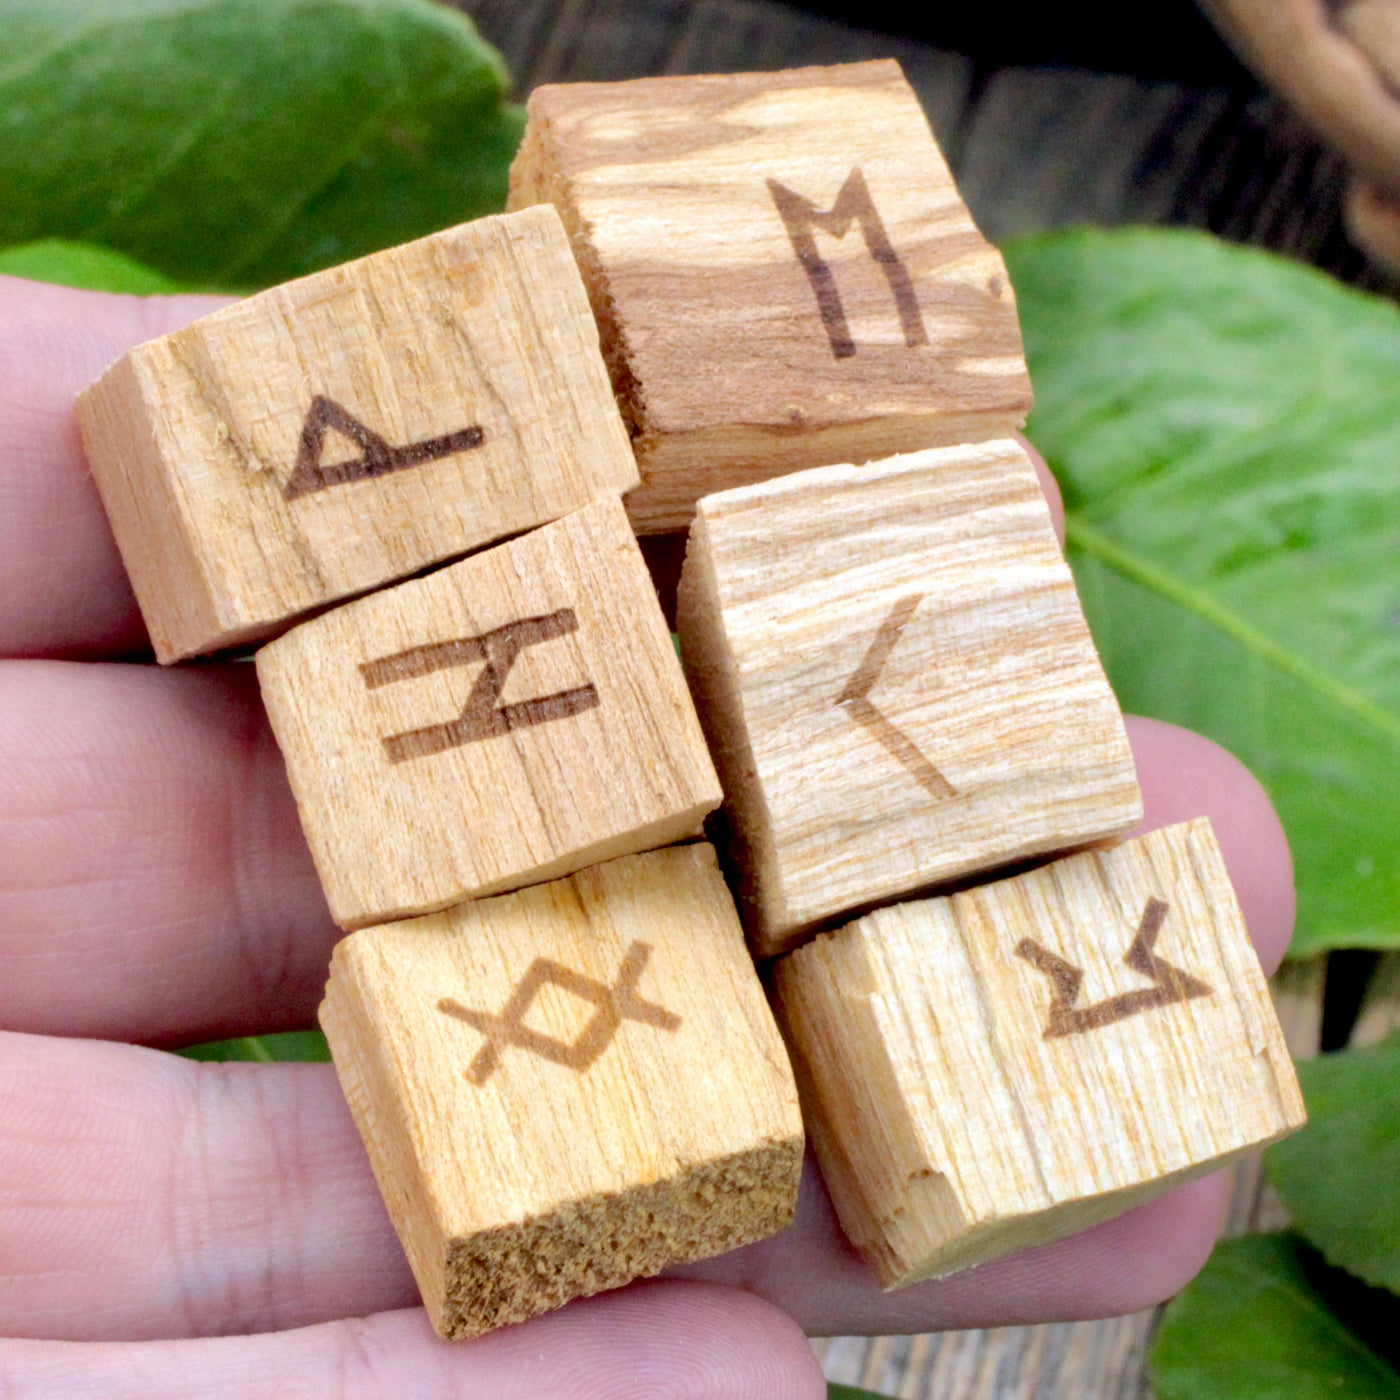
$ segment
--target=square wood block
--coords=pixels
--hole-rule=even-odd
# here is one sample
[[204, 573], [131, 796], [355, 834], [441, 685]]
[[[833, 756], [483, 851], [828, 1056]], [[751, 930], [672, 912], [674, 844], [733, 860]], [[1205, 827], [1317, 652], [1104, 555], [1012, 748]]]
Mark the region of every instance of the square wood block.
[[779, 961], [774, 974], [775, 1004], [798, 1070], [808, 1128], [843, 1227], [886, 1288], [900, 1287], [1085, 1229], [1299, 1127], [1306, 1119], [1293, 1067], [1209, 822], [1200, 819], [953, 896], [885, 907]]
[[699, 496], [763, 478], [836, 461], [863, 461], [928, 446], [1002, 436], [1023, 423], [1032, 401], [1013, 295], [1001, 256], [981, 237], [960, 197], [915, 95], [895, 61], [776, 72], [544, 86], [530, 94], [528, 129], [511, 173], [510, 208], [553, 202], [565, 220], [601, 327], [604, 350], [633, 440], [643, 484], [627, 498], [633, 523], [642, 534], [684, 527]]
[[536, 883], [608, 859], [696, 835], [722, 794], [650, 579], [620, 501], [613, 497], [435, 573], [357, 601], [302, 625], [257, 653], [261, 688], [334, 919], [347, 928], [447, 907], [464, 899]]
[[1121, 715], [1099, 661], [1030, 460], [1017, 441], [1005, 440], [909, 454], [866, 466], [822, 468], [703, 499], [691, 532], [679, 594], [678, 624], [684, 665], [723, 781], [746, 923], [759, 956], [783, 952], [824, 922], [928, 886], [1121, 833], [1141, 819], [1141, 800]]
[[792, 1072], [711, 847], [694, 844], [613, 861], [520, 893], [464, 904], [442, 914], [361, 931], [336, 947], [321, 1016], [339, 1076], [434, 1326], [445, 1337], [466, 1337], [689, 1260], [707, 1257], [775, 1233], [793, 1218], [804, 1136]]
[[586, 295], [559, 221], [550, 209], [481, 220], [265, 291], [128, 353], [77, 400], [85, 448], [159, 659], [165, 662], [274, 635], [298, 615], [567, 514], [601, 494], [619, 494], [637, 482], [635, 463], [610, 388]]

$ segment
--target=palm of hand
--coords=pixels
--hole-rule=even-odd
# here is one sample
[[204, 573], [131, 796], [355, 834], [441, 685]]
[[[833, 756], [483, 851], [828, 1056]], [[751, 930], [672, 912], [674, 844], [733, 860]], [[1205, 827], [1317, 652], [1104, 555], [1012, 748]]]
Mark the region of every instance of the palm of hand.
[[[213, 309], [208, 298], [139, 301], [0, 280], [0, 657], [0, 861], [0, 1337], [0, 1393], [51, 1395], [350, 1396], [681, 1396], [813, 1400], [824, 1388], [801, 1332], [911, 1331], [1126, 1312], [1171, 1294], [1205, 1258], [1220, 1214], [1222, 1183], [1198, 1181], [1091, 1232], [951, 1278], [883, 1297], [840, 1235], [816, 1173], [808, 1171], [796, 1225], [770, 1241], [455, 1347], [432, 1337], [330, 1066], [196, 1064], [148, 1047], [311, 1024], [335, 938], [249, 666], [224, 664], [168, 670], [115, 659], [144, 645], [139, 618], [83, 461], [71, 401], [121, 351]], [[1151, 827], [1206, 813], [1213, 819], [1266, 970], [1280, 959], [1293, 919], [1288, 851], [1267, 800], [1240, 766], [1202, 738], [1150, 721], [1129, 721]]]

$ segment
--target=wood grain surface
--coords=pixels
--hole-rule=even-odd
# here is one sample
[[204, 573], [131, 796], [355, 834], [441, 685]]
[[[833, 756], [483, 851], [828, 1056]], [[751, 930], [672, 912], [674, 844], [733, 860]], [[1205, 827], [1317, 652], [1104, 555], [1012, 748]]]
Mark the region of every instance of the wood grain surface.
[[622, 84], [549, 84], [530, 94], [528, 128], [511, 173], [511, 208], [549, 201], [559, 210], [580, 262], [643, 480], [627, 497], [629, 516], [640, 533], [685, 528], [698, 497], [804, 468], [1003, 436], [1024, 425], [1031, 398], [1013, 297], [1002, 258], [973, 226], [914, 93], [895, 63], [886, 61], [791, 69], [778, 73], [655, 78]]
[[516, 894], [461, 904], [443, 914], [362, 930], [337, 945], [321, 1018], [346, 1095], [434, 1325], [443, 1336], [466, 1337], [684, 1261], [707, 1257], [772, 1234], [792, 1220], [801, 1168], [803, 1135], [793, 1077], [711, 846], [697, 843], [613, 861]]
[[[504, 53], [522, 97], [539, 83], [612, 80], [661, 74], [718, 72], [895, 57], [918, 93], [973, 217], [991, 240], [1082, 222], [1146, 222], [1199, 228], [1308, 262], [1363, 288], [1393, 293], [1396, 285], [1347, 240], [1341, 216], [1347, 168], [1281, 103], [1225, 61], [1204, 62], [1183, 82], [1167, 56], [1148, 78], [1063, 65], [1096, 46], [1067, 43], [1045, 53], [1055, 66], [1033, 67], [1034, 44], [1004, 46], [1006, 20], [990, 13], [968, 24], [1003, 31], [992, 46], [1015, 57], [1011, 66], [868, 28], [853, 27], [774, 0], [455, 0]], [[1158, 1311], [1148, 1310], [1128, 1318], [904, 1337], [822, 1339], [813, 1344], [833, 1379], [916, 1400], [1139, 1400], [1148, 1394], [1144, 1354]], [[1324, 982], [1322, 962], [1284, 966], [1270, 987], [1294, 1057], [1317, 1053]], [[1259, 1189], [1257, 1164], [1238, 1164], [1232, 1227], [1277, 1228], [1276, 1209]], [[942, 26], [944, 17], [931, 11], [917, 22]]]
[[1140, 820], [1141, 800], [1122, 717], [1095, 650], [1030, 459], [1018, 441], [1005, 439], [900, 455], [862, 466], [820, 467], [704, 498], [690, 535], [676, 618], [686, 673], [724, 785], [745, 924], [761, 958], [788, 950], [819, 925], [933, 885], [1116, 835]]
[[1305, 1120], [1296, 1076], [1208, 819], [1201, 818], [957, 894], [884, 907], [778, 961], [773, 974], [774, 1005], [794, 1057], [806, 1121], [842, 1226], [887, 1289], [940, 1276], [1089, 1227], [1291, 1132]]
[[303, 624], [257, 653], [258, 678], [333, 917], [346, 929], [440, 909], [466, 898], [528, 886], [600, 861], [698, 835], [704, 818], [720, 801], [719, 783], [651, 583], [620, 501], [613, 497], [417, 580], [367, 596]]
[[86, 450], [161, 662], [276, 635], [301, 614], [557, 518], [604, 494], [618, 495], [636, 483], [635, 465], [600, 357], [597, 330], [561, 225], [551, 209], [481, 219], [263, 292], [129, 352], [77, 401]]

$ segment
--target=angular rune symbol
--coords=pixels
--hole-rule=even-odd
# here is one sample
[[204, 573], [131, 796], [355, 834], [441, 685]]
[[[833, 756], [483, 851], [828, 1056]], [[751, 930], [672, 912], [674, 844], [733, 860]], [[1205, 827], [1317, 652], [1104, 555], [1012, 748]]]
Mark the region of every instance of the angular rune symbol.
[[898, 311], [906, 347], [912, 348], [929, 343], [911, 277], [892, 245], [858, 165], [851, 170], [830, 210], [820, 212], [810, 200], [770, 178], [766, 183], [785, 226], [794, 251], [808, 278], [836, 359], [853, 356], [857, 349], [850, 333], [839, 291], [830, 268], [818, 251], [813, 229], [817, 227], [839, 239], [844, 238], [853, 220], [859, 223], [868, 251], [884, 272]]
[[939, 799], [955, 796], [956, 791], [910, 738], [899, 729], [869, 701], [868, 696], [877, 683], [904, 629], [918, 607], [924, 595], [916, 594], [899, 599], [880, 628], [860, 664], [835, 702], [854, 721], [862, 725], [931, 796]]
[[578, 715], [600, 704], [596, 687], [591, 683], [546, 696], [503, 705], [497, 703], [510, 671], [521, 650], [577, 631], [578, 621], [574, 610], [566, 608], [547, 615], [521, 619], [479, 635], [419, 646], [359, 665], [367, 690], [479, 661], [487, 663], [470, 691], [461, 714], [454, 720], [382, 738], [389, 763], [397, 763], [506, 734], [514, 730]]
[[[673, 1032], [681, 1026], [681, 1017], [639, 996], [635, 988], [652, 952], [651, 945], [633, 940], [622, 959], [614, 984], [609, 986], [550, 959], [536, 958], [498, 1016], [465, 1007], [449, 997], [440, 999], [436, 1009], [473, 1027], [487, 1037], [468, 1068], [467, 1077], [480, 1087], [498, 1066], [504, 1047], [514, 1045], [550, 1061], [582, 1072], [598, 1059], [610, 1045], [623, 1020], [632, 1020]], [[539, 990], [549, 982], [593, 1004], [596, 1009], [583, 1031], [571, 1044], [526, 1027], [522, 1022]]]
[[1214, 994], [1212, 987], [1152, 952], [1170, 905], [1154, 897], [1146, 905], [1137, 933], [1123, 960], [1133, 970], [1153, 980], [1154, 986], [1127, 992], [1081, 1008], [1075, 1007], [1083, 977], [1082, 970], [1027, 937], [1018, 944], [1014, 953], [1050, 978], [1053, 989], [1048, 1021], [1043, 1036], [1048, 1039], [1095, 1030], [1148, 1010]]
[[[285, 499], [290, 500], [340, 484], [381, 476], [480, 446], [484, 439], [483, 429], [475, 425], [444, 436], [396, 448], [331, 399], [316, 394], [303, 426], [294, 470], [283, 489]], [[322, 465], [321, 460], [326, 434], [333, 429], [361, 448], [360, 456], [341, 463]]]

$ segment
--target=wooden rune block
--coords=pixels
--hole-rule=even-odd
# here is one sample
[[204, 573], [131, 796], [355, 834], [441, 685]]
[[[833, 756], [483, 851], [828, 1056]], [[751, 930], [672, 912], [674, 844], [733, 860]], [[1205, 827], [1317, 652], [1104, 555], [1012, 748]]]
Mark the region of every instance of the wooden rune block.
[[1097, 656], [1031, 463], [1019, 443], [1004, 440], [908, 454], [865, 467], [825, 467], [706, 498], [699, 505], [680, 584], [678, 622], [683, 660], [723, 782], [746, 923], [760, 957], [783, 951], [825, 921], [924, 887], [1120, 833], [1140, 820], [1141, 802], [1122, 718]]
[[653, 588], [620, 501], [608, 497], [541, 529], [414, 581], [357, 600], [298, 627], [257, 653], [258, 678], [334, 919], [346, 928], [439, 909], [468, 898], [552, 879], [590, 864], [696, 835], [722, 795]]
[[159, 659], [164, 662], [274, 635], [298, 615], [554, 519], [637, 481], [636, 467], [600, 355], [596, 326], [558, 218], [544, 209], [481, 220], [265, 291], [129, 353], [78, 399], [78, 414], [89, 459]]
[[711, 847], [692, 844], [609, 862], [552, 883], [351, 935], [336, 948], [321, 1017], [342, 1084], [435, 1329], [447, 1338], [470, 1336], [685, 1261], [711, 1256], [776, 1232], [793, 1218], [804, 1136], [792, 1073]]
[[981, 237], [961, 199], [916, 97], [894, 61], [776, 72], [544, 86], [531, 93], [526, 135], [511, 172], [510, 208], [553, 202], [564, 218], [601, 327], [604, 350], [633, 440], [643, 485], [627, 499], [633, 523], [642, 534], [685, 526], [699, 496], [777, 474], [838, 461], [863, 461], [917, 448], [1001, 436], [1022, 424], [1032, 402], [1013, 294], [1001, 256]]
[[843, 1228], [886, 1288], [899, 1287], [1054, 1239], [1102, 1221], [1299, 1127], [1306, 1118], [1290, 1058], [1209, 822], [1200, 819], [963, 893], [883, 908], [779, 961], [774, 974], [776, 1010], [794, 1056], [808, 1127]]

